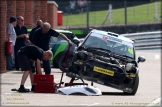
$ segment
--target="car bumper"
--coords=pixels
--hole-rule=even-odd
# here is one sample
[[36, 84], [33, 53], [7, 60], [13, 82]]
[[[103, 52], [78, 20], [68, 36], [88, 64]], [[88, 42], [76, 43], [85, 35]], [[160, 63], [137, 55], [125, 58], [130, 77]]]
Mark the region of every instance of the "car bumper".
[[[78, 73], [83, 79], [95, 82], [103, 85], [110, 86], [110, 87], [118, 89], [123, 90], [127, 87], [130, 87], [133, 82], [133, 78], [126, 77], [126, 74], [125, 73], [121, 68], [114, 65], [98, 61], [94, 61], [95, 60], [91, 61], [87, 61], [86, 63], [82, 63], [76, 62], [74, 64], [74, 68], [81, 68], [79, 72]], [[102, 72], [96, 72], [94, 69], [94, 67], [97, 67], [108, 70], [109, 71], [113, 72], [113, 75], [104, 73]], [[80, 69], [76, 69], [75, 71], [79, 70]]]

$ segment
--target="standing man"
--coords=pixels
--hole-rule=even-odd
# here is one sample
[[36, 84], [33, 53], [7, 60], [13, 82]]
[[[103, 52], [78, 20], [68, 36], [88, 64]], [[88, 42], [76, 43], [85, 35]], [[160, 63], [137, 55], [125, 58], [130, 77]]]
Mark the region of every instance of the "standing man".
[[30, 74], [31, 85], [32, 85], [31, 91], [34, 91], [34, 72], [36, 72], [32, 70], [31, 65], [31, 61], [35, 61], [37, 62], [37, 66], [38, 74], [42, 74], [41, 70], [40, 61], [43, 60], [47, 60], [51, 59], [53, 55], [51, 51], [50, 50], [44, 51], [40, 48], [36, 46], [32, 45], [27, 45], [29, 46], [25, 46], [21, 48], [20, 49], [17, 54], [19, 62], [20, 62], [20, 64], [22, 71], [26, 71], [23, 74], [21, 82], [20, 87], [18, 90], [18, 92], [29, 92], [24, 86], [26, 80], [29, 74]]
[[35, 30], [37, 30], [37, 29], [42, 27], [43, 23], [42, 20], [39, 20], [36, 22], [37, 26], [38, 27], [33, 28], [31, 32], [30, 33], [29, 39], [32, 44], [33, 33], [34, 35]]
[[[56, 32], [54, 29], [52, 29], [49, 23], [45, 22], [44, 24], [43, 22], [43, 27], [39, 29], [38, 29], [34, 32], [33, 41], [32, 41], [34, 45], [35, 45], [41, 48], [45, 51], [49, 50], [49, 44], [51, 36], [56, 37], [60, 36], [64, 39], [71, 45], [73, 44], [64, 34]], [[43, 66], [45, 73], [46, 74], [50, 74], [51, 72], [50, 62], [49, 60], [47, 61], [43, 61]]]
[[15, 28], [16, 35], [17, 37], [14, 49], [15, 53], [15, 66], [16, 70], [19, 70], [19, 63], [17, 59], [17, 53], [20, 48], [24, 46], [25, 46], [26, 39], [28, 38], [27, 29], [24, 25], [24, 18], [21, 16], [20, 15], [17, 19], [17, 24]]
[[11, 17], [10, 18], [10, 23], [7, 24], [7, 29], [6, 27], [7, 31], [6, 29], [7, 33], [6, 35], [7, 41], [10, 40], [12, 41], [12, 55], [8, 55], [6, 56], [7, 62], [6, 60], [7, 64], [7, 70], [13, 70], [12, 66], [13, 68], [12, 60], [14, 51], [14, 47], [16, 40], [16, 34], [14, 28], [16, 25], [17, 19], [13, 16]]
[[[37, 26], [38, 27], [33, 28], [31, 32], [30, 31], [29, 41], [30, 39], [30, 44], [33, 44], [32, 39], [33, 41], [33, 37], [35, 30], [38, 30], [36, 29], [41, 28], [43, 24], [42, 20], [39, 20], [36, 22]], [[34, 65], [36, 65], [36, 62], [33, 61], [32, 64], [32, 70], [35, 71], [35, 69]], [[36, 73], [38, 74], [37, 70]]]

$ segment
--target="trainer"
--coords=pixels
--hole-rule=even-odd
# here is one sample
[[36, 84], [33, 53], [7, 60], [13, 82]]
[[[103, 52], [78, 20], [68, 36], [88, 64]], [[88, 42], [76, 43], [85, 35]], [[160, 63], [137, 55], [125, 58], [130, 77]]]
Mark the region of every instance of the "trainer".
[[32, 45], [29, 45], [25, 46], [21, 48], [20, 49], [17, 54], [18, 59], [20, 63], [21, 69], [22, 71], [26, 71], [23, 74], [20, 87], [18, 90], [20, 92], [28, 92], [27, 88], [26, 90], [24, 86], [24, 85], [27, 78], [30, 73], [31, 84], [32, 86], [31, 91], [34, 91], [34, 75], [35, 71], [32, 71], [32, 61], [37, 61], [37, 68], [38, 74], [42, 74], [41, 70], [41, 66], [39, 65], [41, 65], [40, 61], [45, 60], [43, 61], [51, 59], [53, 55], [51, 51], [50, 50], [44, 51], [40, 48], [36, 46]]
[[[33, 44], [43, 49], [44, 51], [49, 50], [49, 45], [51, 36], [56, 37], [60, 36], [64, 39], [71, 45], [73, 44], [64, 34], [56, 32], [54, 29], [52, 29], [49, 23], [45, 22], [45, 24], [44, 22], [42, 28], [36, 30], [34, 33], [32, 43], [33, 41]], [[49, 60], [47, 61], [43, 61], [43, 66], [45, 73], [46, 74], [50, 74], [51, 72], [50, 62]]]

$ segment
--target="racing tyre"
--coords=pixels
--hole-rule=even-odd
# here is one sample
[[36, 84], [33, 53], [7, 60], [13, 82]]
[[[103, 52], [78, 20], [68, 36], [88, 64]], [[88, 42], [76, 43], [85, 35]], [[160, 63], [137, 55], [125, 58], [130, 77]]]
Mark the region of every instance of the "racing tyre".
[[62, 72], [63, 70], [65, 71], [63, 72], [67, 72], [67, 69], [66, 68], [68, 68], [69, 64], [71, 61], [73, 57], [70, 53], [69, 54], [66, 64], [65, 70], [64, 69], [64, 68], [65, 64], [64, 66], [64, 62], [66, 59], [65, 58], [65, 54], [61, 54], [58, 60], [57, 67], [58, 65], [58, 69], [59, 67]]
[[131, 93], [125, 92], [124, 93], [124, 94], [129, 95], [135, 95], [137, 91], [139, 83], [139, 75], [136, 75], [136, 77], [134, 81], [132, 86], [129, 88], [132, 88], [132, 92]]

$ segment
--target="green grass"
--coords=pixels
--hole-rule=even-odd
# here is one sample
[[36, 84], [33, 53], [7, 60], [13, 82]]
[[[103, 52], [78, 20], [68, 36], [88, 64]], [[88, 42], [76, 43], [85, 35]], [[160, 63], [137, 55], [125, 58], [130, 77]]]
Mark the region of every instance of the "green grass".
[[[138, 23], [153, 22], [156, 20], [154, 19], [155, 13], [155, 3], [150, 3], [148, 4], [140, 5], [132, 7], [128, 7], [127, 10], [127, 22], [128, 24], [133, 23]], [[85, 13], [77, 14], [67, 15], [63, 15], [63, 25], [66, 26], [73, 26], [86, 25], [86, 20], [87, 16], [86, 15], [86, 11]], [[105, 11], [99, 11], [89, 12], [89, 22], [90, 26], [93, 25], [101, 25], [107, 13], [107, 10], [103, 10]], [[116, 23], [120, 24], [124, 24], [125, 23], [124, 12], [124, 8], [119, 8], [121, 9], [114, 9], [112, 12], [112, 24], [116, 24]], [[161, 2], [158, 2], [158, 15], [161, 16]], [[108, 17], [105, 23], [105, 25], [107, 25], [111, 22], [109, 22], [109, 17]], [[160, 19], [159, 20], [160, 22]]]

